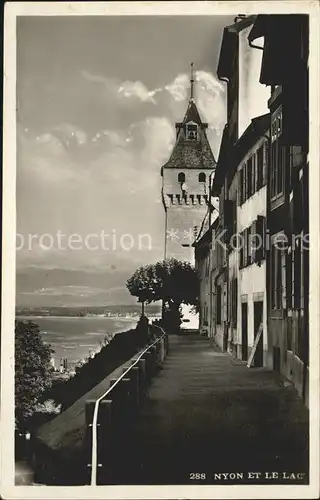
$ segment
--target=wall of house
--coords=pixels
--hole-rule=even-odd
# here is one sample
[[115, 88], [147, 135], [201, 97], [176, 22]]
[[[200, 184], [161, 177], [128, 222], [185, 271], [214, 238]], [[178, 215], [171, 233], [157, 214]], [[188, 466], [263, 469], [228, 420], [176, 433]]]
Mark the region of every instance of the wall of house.
[[[218, 275], [215, 281], [215, 302], [217, 299], [217, 287], [221, 286], [221, 305], [220, 312], [218, 310], [217, 301], [216, 304], [216, 324], [214, 340], [217, 345], [222, 351], [226, 350], [225, 335], [227, 333], [225, 330], [226, 326], [225, 325], [226, 321], [225, 312], [227, 307], [227, 303], [226, 284], [224, 271]], [[220, 322], [218, 322], [218, 315], [220, 314]]]
[[214, 338], [216, 333], [216, 301], [215, 286], [215, 282], [217, 274], [217, 272], [216, 268], [212, 268], [212, 264], [211, 263], [210, 275], [209, 279], [211, 283], [210, 288], [210, 297], [209, 318], [209, 332], [208, 334], [209, 338]]
[[239, 32], [239, 109], [238, 136], [240, 137], [250, 123], [252, 118], [269, 112], [267, 102], [270, 96], [270, 88], [264, 86], [259, 83], [263, 51], [250, 47], [248, 41], [248, 35], [252, 28], [252, 25]]
[[[236, 307], [238, 302], [237, 298], [233, 297], [234, 292], [233, 289], [234, 280], [238, 280], [238, 249], [231, 246], [227, 256], [228, 262], [228, 316], [227, 320], [228, 334], [228, 350], [234, 354], [235, 354], [235, 346], [237, 334], [237, 324], [234, 319], [234, 300], [236, 300]], [[238, 185], [237, 172], [235, 172], [227, 189], [227, 198], [232, 203], [233, 210], [229, 209], [229, 213], [226, 221], [228, 228], [229, 237], [231, 237], [231, 244], [233, 241], [233, 237], [237, 232], [237, 220], [236, 210], [237, 200], [237, 189]]]
[[[246, 301], [248, 309], [247, 325], [248, 341], [248, 356], [254, 343], [255, 336], [254, 317], [254, 301], [263, 301], [263, 362], [264, 366], [270, 366], [272, 362], [269, 357], [268, 353], [267, 306], [266, 275], [266, 263], [263, 259], [259, 264], [255, 262], [238, 271], [238, 306], [237, 329], [237, 356], [242, 360], [242, 303]], [[237, 228], [239, 234], [256, 220], [258, 215], [266, 217], [267, 211], [267, 187], [265, 184], [243, 203], [237, 207]], [[241, 164], [245, 162], [254, 152], [255, 154], [265, 140], [263, 136], [245, 155]]]
[[237, 350], [237, 354], [240, 359], [242, 358], [242, 350], [241, 346], [242, 340], [241, 336], [242, 328], [242, 309], [241, 304], [247, 301], [248, 309], [247, 327], [248, 329], [248, 342], [249, 354], [254, 342], [255, 337], [254, 320], [254, 301], [263, 301], [263, 339], [264, 361], [264, 365], [268, 366], [268, 349], [267, 326], [267, 296], [265, 286], [266, 288], [266, 273], [265, 262], [262, 262], [259, 267], [255, 262], [246, 268], [239, 270], [238, 306]]
[[[229, 283], [228, 292], [229, 301], [228, 306], [228, 348], [232, 354], [236, 355], [237, 333], [238, 327], [238, 323], [234, 324], [232, 316], [232, 299], [231, 290], [232, 282], [235, 278], [239, 285], [238, 266], [238, 250], [234, 250], [229, 253], [228, 260], [228, 285]], [[239, 304], [238, 291], [237, 293], [237, 322], [238, 320], [238, 302]]]
[[[308, 232], [308, 177], [304, 178], [308, 171], [306, 158], [307, 148], [297, 145], [300, 139], [302, 144], [306, 132], [302, 129], [299, 136], [295, 131], [293, 139], [289, 133], [293, 125], [291, 111], [286, 102], [284, 88], [279, 85], [274, 91], [269, 103], [271, 116], [275, 117], [281, 108], [281, 121], [276, 130], [281, 139], [282, 147], [286, 148], [286, 160], [280, 163], [278, 159], [271, 167], [270, 184], [268, 204], [268, 227], [270, 231], [270, 239], [279, 233], [285, 234], [289, 239], [289, 247], [284, 252], [284, 262], [280, 287], [284, 292], [280, 292], [281, 298], [279, 303], [275, 304], [272, 299], [272, 288], [277, 274], [270, 250], [268, 257], [267, 287], [269, 296], [268, 324], [269, 342], [269, 355], [273, 368], [281, 373], [293, 383], [299, 393], [304, 399], [306, 405], [308, 405], [308, 388], [309, 384], [308, 355], [309, 330], [308, 325], [308, 297], [309, 281], [308, 251], [301, 259], [290, 239], [295, 236]], [[284, 180], [282, 194], [275, 197], [271, 189], [273, 171], [277, 172], [282, 169]], [[306, 98], [301, 91], [293, 92], [295, 85], [295, 79], [290, 84], [292, 93], [297, 101], [298, 110], [300, 99]], [[296, 109], [293, 101], [291, 109]], [[300, 262], [297, 269], [296, 262]]]
[[204, 252], [201, 248], [203, 254], [200, 258], [197, 250], [196, 261], [196, 266], [200, 281], [200, 291], [199, 295], [200, 309], [200, 321], [199, 325], [200, 333], [201, 334], [209, 336], [210, 326], [211, 309], [210, 292], [210, 254], [209, 250]]

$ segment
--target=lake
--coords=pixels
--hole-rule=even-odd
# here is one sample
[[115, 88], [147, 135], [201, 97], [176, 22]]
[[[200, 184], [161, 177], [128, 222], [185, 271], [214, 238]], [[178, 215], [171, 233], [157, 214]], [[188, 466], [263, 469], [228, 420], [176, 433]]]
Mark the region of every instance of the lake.
[[17, 319], [20, 319], [33, 321], [39, 325], [42, 335], [43, 340], [47, 343], [51, 345], [54, 350], [53, 357], [58, 368], [61, 358], [67, 358], [69, 363], [75, 363], [84, 358], [88, 357], [89, 353], [95, 351], [107, 334], [114, 334], [126, 331], [136, 326], [138, 318], [130, 317], [101, 317], [97, 316], [91, 317], [57, 317], [51, 316], [47, 317], [39, 316], [18, 316]]

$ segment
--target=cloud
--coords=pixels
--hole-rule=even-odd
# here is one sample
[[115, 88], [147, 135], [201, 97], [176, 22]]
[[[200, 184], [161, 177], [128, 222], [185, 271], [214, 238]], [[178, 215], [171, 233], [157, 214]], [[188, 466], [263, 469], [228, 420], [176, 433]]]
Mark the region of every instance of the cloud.
[[186, 74], [180, 74], [172, 82], [165, 86], [165, 90], [172, 96], [174, 100], [179, 101], [185, 101], [187, 97], [187, 89], [188, 89], [190, 85], [188, 77]]
[[150, 102], [155, 104], [154, 96], [157, 90], [149, 90], [143, 82], [139, 81], [122, 81], [116, 78], [110, 78], [99, 75], [93, 74], [85, 70], [81, 74], [82, 76], [88, 83], [101, 85], [109, 96], [127, 101], [131, 98], [135, 99], [139, 102]]
[[143, 83], [139, 81], [134, 82], [126, 81], [119, 87], [118, 92], [126, 97], [135, 97], [143, 102], [147, 101], [151, 102], [155, 104], [156, 102], [154, 98], [156, 91], [149, 91]]
[[[153, 250], [145, 252], [137, 251], [97, 252], [47, 251], [34, 247], [32, 251], [18, 252], [17, 261], [18, 267], [38, 264], [43, 267], [82, 268], [86, 266], [94, 271], [115, 265], [118, 271], [121, 266], [134, 271], [134, 266], [163, 258], [163, 226], [164, 216], [161, 201], [161, 183], [160, 168], [169, 158], [175, 139], [174, 121], [181, 121], [186, 109], [189, 83], [187, 74], [181, 74], [161, 87], [150, 89], [142, 82], [121, 81], [115, 78], [107, 78], [84, 71], [82, 77], [100, 103], [99, 113], [89, 129], [78, 126], [67, 119], [44, 130], [34, 130], [29, 123], [21, 123], [18, 133], [18, 168], [17, 172], [18, 206], [18, 233], [54, 234], [59, 230], [67, 234], [77, 233], [84, 235], [104, 230], [110, 233], [114, 228], [119, 236], [123, 233], [131, 233], [136, 239], [138, 234], [151, 234]], [[224, 88], [210, 72], [198, 71], [196, 75], [196, 101], [202, 118], [210, 124], [208, 134], [215, 154], [218, 147], [225, 119]], [[108, 116], [108, 125], [101, 126], [104, 116]]]
[[61, 295], [77, 297], [77, 296], [82, 297], [90, 297], [101, 293], [105, 293], [106, 291], [105, 289], [93, 288], [86, 286], [65, 285], [58, 287], [46, 287], [48, 288], [42, 287], [42, 288], [30, 291], [20, 292], [23, 295], [39, 296], [37, 295], [45, 296], [61, 296]]
[[80, 146], [86, 144], [87, 140], [87, 133], [83, 130], [76, 126], [68, 123], [64, 123], [57, 126], [52, 129], [51, 133], [58, 138], [68, 147], [73, 146], [71, 145], [76, 145]]

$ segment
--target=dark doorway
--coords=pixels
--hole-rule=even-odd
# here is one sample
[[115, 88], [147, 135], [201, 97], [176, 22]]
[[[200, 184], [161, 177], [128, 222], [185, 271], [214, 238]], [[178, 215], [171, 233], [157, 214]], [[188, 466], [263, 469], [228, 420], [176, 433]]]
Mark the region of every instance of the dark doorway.
[[[261, 324], [263, 320], [263, 302], [261, 301], [256, 301], [258, 302], [254, 302], [254, 339], [256, 339]], [[256, 349], [256, 350], [254, 358], [254, 366], [257, 367], [262, 367], [263, 365], [263, 330]]]
[[246, 303], [242, 303], [241, 305], [242, 331], [242, 360], [247, 362], [248, 358], [248, 308], [248, 304]]
[[274, 346], [273, 349], [273, 370], [279, 373], [280, 371], [280, 348]]

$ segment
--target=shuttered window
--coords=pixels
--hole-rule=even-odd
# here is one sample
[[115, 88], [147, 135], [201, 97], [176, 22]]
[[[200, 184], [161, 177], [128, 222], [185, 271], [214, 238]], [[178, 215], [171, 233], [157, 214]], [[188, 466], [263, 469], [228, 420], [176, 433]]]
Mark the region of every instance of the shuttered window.
[[269, 141], [266, 141], [263, 145], [263, 174], [262, 185], [266, 185], [267, 183], [267, 179], [269, 168]]
[[221, 294], [221, 286], [219, 285], [217, 285], [216, 305], [216, 322], [219, 326], [221, 323], [221, 311], [222, 307]]
[[249, 198], [252, 194], [252, 176], [253, 164], [252, 157], [248, 159], [247, 166], [247, 194], [246, 198]]
[[263, 178], [264, 158], [264, 148], [262, 145], [257, 152], [257, 190], [259, 190], [263, 185]]
[[251, 254], [252, 262], [256, 262], [260, 243], [257, 230], [257, 220], [254, 220], [251, 227]]
[[287, 309], [287, 287], [286, 289], [287, 281], [286, 273], [287, 269], [287, 251], [281, 248], [273, 242], [271, 248], [271, 301], [272, 309]]
[[282, 130], [282, 112], [281, 108], [275, 112], [272, 118], [271, 127], [272, 134], [271, 141], [271, 199], [280, 196], [284, 191], [284, 181], [286, 160], [287, 150], [286, 146], [282, 144], [281, 140]]

